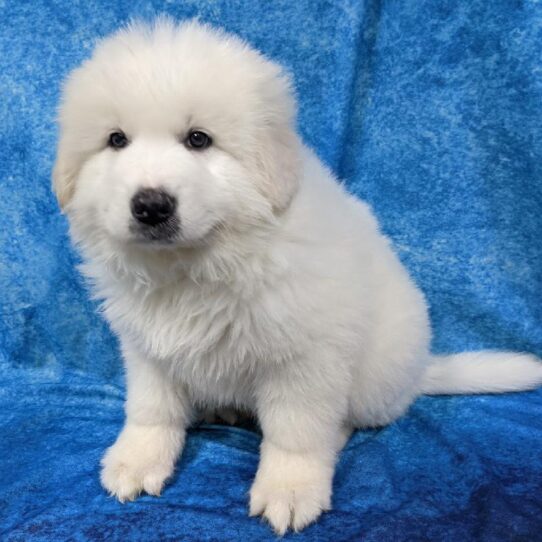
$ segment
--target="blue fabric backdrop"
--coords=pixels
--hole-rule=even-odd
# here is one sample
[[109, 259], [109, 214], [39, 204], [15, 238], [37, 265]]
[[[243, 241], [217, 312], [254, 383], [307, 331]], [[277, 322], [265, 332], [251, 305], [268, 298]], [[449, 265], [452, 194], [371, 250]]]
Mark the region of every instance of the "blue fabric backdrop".
[[[74, 267], [78, 259], [69, 246], [66, 224], [49, 189], [56, 136], [55, 113], [61, 79], [90, 53], [95, 39], [110, 32], [133, 16], [148, 18], [163, 12], [182, 19], [195, 16], [238, 33], [293, 72], [300, 101], [299, 128], [304, 137], [355, 192], [371, 203], [402, 258], [427, 295], [432, 308], [436, 351], [454, 351], [485, 347], [520, 349], [542, 354], [542, 4], [535, 0], [389, 1], [366, 0], [186, 1], [0, 1], [0, 538], [9, 541], [105, 540], [246, 541], [276, 539], [266, 525], [247, 516], [247, 493], [257, 465], [259, 435], [253, 430], [208, 425], [192, 430], [176, 476], [160, 498], [144, 497], [125, 506], [106, 496], [98, 484], [99, 458], [121, 428], [124, 385], [116, 340], [96, 312]], [[542, 540], [542, 391], [502, 396], [420, 398], [404, 418], [381, 430], [356, 432], [341, 457], [334, 485], [334, 510], [301, 534], [286, 536], [299, 541]]]

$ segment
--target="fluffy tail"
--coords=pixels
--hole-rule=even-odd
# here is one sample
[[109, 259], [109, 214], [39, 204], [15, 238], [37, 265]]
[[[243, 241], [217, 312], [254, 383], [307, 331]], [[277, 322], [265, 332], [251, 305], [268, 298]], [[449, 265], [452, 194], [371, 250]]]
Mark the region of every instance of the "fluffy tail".
[[422, 393], [430, 395], [443, 394], [504, 393], [534, 389], [542, 385], [542, 361], [532, 355], [506, 352], [481, 351], [477, 352], [440, 356], [433, 356], [433, 363], [426, 372], [422, 386]]

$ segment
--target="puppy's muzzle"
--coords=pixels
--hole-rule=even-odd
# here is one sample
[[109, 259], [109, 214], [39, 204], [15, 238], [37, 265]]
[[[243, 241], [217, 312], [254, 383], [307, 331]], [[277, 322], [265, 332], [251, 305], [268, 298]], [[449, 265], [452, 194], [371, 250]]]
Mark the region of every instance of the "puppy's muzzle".
[[177, 232], [179, 228], [179, 221], [176, 215], [177, 203], [176, 198], [162, 189], [146, 188], [138, 191], [132, 198], [130, 204], [130, 208], [132, 216], [135, 220], [135, 228], [144, 238], [152, 240], [167, 240], [172, 238]]

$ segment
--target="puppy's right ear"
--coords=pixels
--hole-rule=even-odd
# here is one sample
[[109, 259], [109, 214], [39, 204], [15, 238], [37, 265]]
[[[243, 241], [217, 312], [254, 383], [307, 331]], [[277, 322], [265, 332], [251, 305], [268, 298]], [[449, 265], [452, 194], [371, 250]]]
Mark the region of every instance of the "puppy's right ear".
[[52, 173], [53, 189], [62, 210], [71, 199], [73, 195], [75, 187], [75, 181], [79, 168], [79, 161], [73, 152], [69, 152], [65, 143], [61, 140], [58, 146], [56, 161]]

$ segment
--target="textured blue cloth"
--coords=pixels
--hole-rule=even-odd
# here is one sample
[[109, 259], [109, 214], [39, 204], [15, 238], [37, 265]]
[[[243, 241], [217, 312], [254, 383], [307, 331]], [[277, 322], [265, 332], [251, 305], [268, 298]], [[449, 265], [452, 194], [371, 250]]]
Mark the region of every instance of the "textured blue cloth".
[[[10, 541], [104, 540], [253, 541], [276, 539], [267, 526], [247, 516], [247, 493], [256, 469], [260, 436], [252, 430], [206, 425], [191, 430], [177, 474], [161, 498], [144, 497], [125, 506], [106, 496], [99, 484], [99, 458], [122, 426], [124, 389], [117, 343], [99, 316], [74, 267], [78, 261], [69, 244], [66, 224], [49, 189], [56, 136], [55, 113], [61, 79], [91, 52], [94, 41], [134, 16], [149, 18], [165, 12], [179, 19], [196, 16], [237, 33], [286, 66], [294, 74], [300, 105], [299, 127], [304, 137], [357, 194], [368, 200], [431, 304], [436, 351], [457, 351], [485, 347], [519, 349], [542, 354], [542, 7], [537, 0], [495, 0], [433, 1], [289, 0], [250, 2], [103, 0], [81, 2], [3, 0], [0, 11], [0, 539]], [[334, 509], [302, 533], [285, 537], [301, 541], [463, 541], [542, 540], [542, 391], [502, 396], [420, 398], [404, 418], [381, 430], [356, 432], [341, 456], [334, 484]]]

